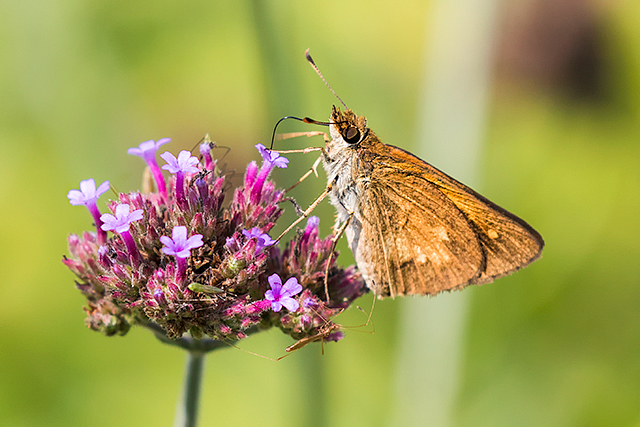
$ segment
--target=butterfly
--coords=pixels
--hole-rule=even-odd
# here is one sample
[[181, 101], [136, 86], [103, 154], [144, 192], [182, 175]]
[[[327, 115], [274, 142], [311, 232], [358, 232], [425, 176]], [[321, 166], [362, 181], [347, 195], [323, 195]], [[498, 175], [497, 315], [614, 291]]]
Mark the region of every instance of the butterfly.
[[[324, 147], [297, 151], [321, 150], [321, 160], [329, 181], [325, 192], [303, 213], [305, 217], [327, 195], [337, 212], [335, 229], [338, 236], [344, 233], [367, 286], [380, 298], [408, 295], [435, 295], [443, 291], [460, 289], [473, 284], [486, 284], [523, 268], [539, 258], [544, 245], [542, 236], [525, 221], [484, 197], [469, 187], [405, 150], [382, 142], [367, 125], [367, 119], [350, 110], [328, 84], [307, 51], [306, 58], [324, 82], [345, 107], [344, 112], [333, 106], [329, 122], [321, 122], [308, 118], [287, 117], [310, 123], [329, 126], [329, 135], [318, 132], [295, 133], [290, 136], [323, 134], [326, 143]], [[283, 232], [281, 237], [303, 218], [302, 217]]]
[[323, 151], [323, 166], [328, 176], [330, 201], [337, 211], [337, 223], [344, 224], [344, 232], [367, 286], [379, 297], [410, 295], [434, 295], [440, 292], [463, 288], [472, 284], [485, 284], [523, 268], [540, 257], [544, 242], [539, 233], [523, 220], [492, 202], [470, 188], [405, 150], [383, 143], [367, 125], [367, 119], [347, 109], [343, 112], [334, 106], [329, 121], [330, 137]]

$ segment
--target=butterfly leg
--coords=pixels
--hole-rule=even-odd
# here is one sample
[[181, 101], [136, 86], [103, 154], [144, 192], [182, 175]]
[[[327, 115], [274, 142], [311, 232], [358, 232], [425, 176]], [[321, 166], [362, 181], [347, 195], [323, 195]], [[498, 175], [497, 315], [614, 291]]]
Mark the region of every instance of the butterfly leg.
[[322, 157], [317, 157], [319, 158], [315, 161], [310, 170], [305, 173], [297, 182], [287, 189], [286, 188], [285, 193], [287, 193], [297, 186], [298, 185], [305, 179], [313, 173], [316, 177], [318, 177], [317, 168], [320, 163], [322, 159]]
[[[330, 141], [329, 137], [325, 132], [313, 131], [310, 132], [297, 132], [281, 134], [277, 136], [278, 140], [288, 139], [303, 136], [311, 137], [321, 135], [326, 143]], [[324, 147], [308, 147], [308, 148], [293, 150], [271, 150], [280, 154], [298, 153], [302, 153], [304, 154], [316, 151], [321, 151], [326, 158], [326, 153]], [[284, 192], [287, 193], [298, 185], [312, 173], [318, 178], [317, 168], [322, 158], [323, 157], [319, 157], [308, 172], [303, 175], [299, 180]]]
[[290, 231], [298, 224], [310, 215], [310, 214], [317, 206], [321, 201], [325, 199], [332, 189], [333, 187], [333, 183], [330, 183], [320, 196], [305, 210], [299, 218], [295, 221], [284, 231], [281, 234], [276, 240], [276, 242], [279, 242], [283, 236], [287, 234]]
[[329, 294], [328, 285], [328, 281], [329, 271], [337, 243], [344, 233], [346, 229], [354, 215], [354, 212], [352, 211], [347, 219], [334, 234], [334, 236], [332, 239], [332, 244], [325, 270], [325, 274], [324, 281], [326, 301], [329, 302], [330, 299]]

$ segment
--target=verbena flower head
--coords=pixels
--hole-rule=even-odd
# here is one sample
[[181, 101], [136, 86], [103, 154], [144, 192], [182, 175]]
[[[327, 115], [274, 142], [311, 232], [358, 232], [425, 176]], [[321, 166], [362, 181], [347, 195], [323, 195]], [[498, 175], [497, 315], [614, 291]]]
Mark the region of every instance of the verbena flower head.
[[[331, 255], [331, 265], [326, 269], [333, 247], [332, 237], [318, 238], [319, 219], [310, 217], [305, 229], [292, 234], [294, 238], [279, 248], [269, 234], [282, 214], [283, 194], [268, 177], [274, 167], [286, 167], [288, 160], [259, 147], [263, 159], [262, 166], [252, 161], [247, 167], [242, 185], [230, 194], [226, 176], [215, 168], [215, 161], [204, 159], [204, 165], [184, 150], [177, 156], [162, 156], [172, 174], [166, 195], [159, 193], [143, 194], [137, 191], [119, 194], [118, 199], [107, 203], [112, 213], [103, 213], [101, 230], [111, 231], [103, 243], [94, 231], [68, 237], [70, 256], [63, 261], [78, 277], [77, 286], [87, 299], [87, 326], [108, 335], [125, 334], [132, 325], [158, 325], [173, 339], [188, 333], [197, 338], [207, 336], [214, 339], [230, 341], [238, 340], [259, 329], [275, 326], [297, 339], [315, 335], [330, 322], [331, 318], [367, 290], [359, 273], [352, 267], [344, 269], [336, 265], [337, 254]], [[154, 163], [156, 149], [167, 140], [148, 141], [128, 151]], [[330, 301], [325, 301], [325, 271], [329, 271], [328, 282]], [[85, 200], [85, 192], [73, 193], [74, 200]], [[100, 186], [94, 194], [105, 189]]]

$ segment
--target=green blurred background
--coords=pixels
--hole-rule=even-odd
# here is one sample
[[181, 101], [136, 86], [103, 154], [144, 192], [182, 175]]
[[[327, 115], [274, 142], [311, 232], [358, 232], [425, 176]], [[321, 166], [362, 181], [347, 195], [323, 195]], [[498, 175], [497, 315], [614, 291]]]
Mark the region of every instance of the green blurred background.
[[[483, 192], [486, 196], [530, 222], [547, 240], [542, 259], [523, 271], [489, 285], [442, 296], [377, 302], [373, 316], [374, 335], [353, 330], [338, 344], [308, 346], [276, 364], [230, 347], [207, 356], [199, 425], [322, 426], [640, 426], [640, 143], [640, 2], [604, 2], [575, 0], [351, 2], [239, 1], [6, 1], [0, 3], [0, 242], [0, 424], [4, 426], [171, 425], [181, 386], [185, 354], [156, 341], [147, 331], [134, 329], [125, 337], [108, 338], [84, 328], [83, 298], [74, 286], [74, 277], [62, 264], [67, 235], [92, 227], [87, 211], [67, 204], [66, 193], [84, 179], [108, 180], [120, 192], [139, 188], [143, 164], [125, 150], [151, 138], [172, 137], [171, 152], [192, 148], [205, 133], [231, 150], [223, 162], [241, 173], [248, 160], [259, 158], [252, 145], [269, 141], [274, 122], [286, 114], [326, 119], [335, 100], [302, 57], [308, 47], [334, 89], [387, 142], [408, 149]], [[275, 329], [247, 339], [243, 348], [277, 358], [292, 341]], [[285, 188], [316, 159], [314, 155], [291, 155], [293, 169], [276, 171], [273, 178]], [[322, 175], [295, 196], [306, 206], [325, 184]], [[318, 209], [323, 233], [329, 234], [333, 210], [326, 203]], [[367, 317], [352, 309], [339, 317], [343, 325], [361, 325]], [[280, 143], [290, 149], [319, 144], [321, 140], [298, 139]], [[280, 131], [315, 130], [298, 123], [285, 123]], [[340, 263], [353, 262], [343, 244]], [[368, 311], [371, 295], [357, 303]]]

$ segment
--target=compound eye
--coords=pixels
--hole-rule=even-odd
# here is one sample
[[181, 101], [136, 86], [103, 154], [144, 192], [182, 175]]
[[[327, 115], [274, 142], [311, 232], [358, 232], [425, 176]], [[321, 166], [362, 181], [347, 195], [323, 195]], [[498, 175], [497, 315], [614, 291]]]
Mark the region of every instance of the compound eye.
[[359, 142], [360, 140], [360, 134], [359, 130], [355, 127], [349, 127], [343, 136], [344, 140], [349, 144], [354, 144]]

